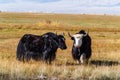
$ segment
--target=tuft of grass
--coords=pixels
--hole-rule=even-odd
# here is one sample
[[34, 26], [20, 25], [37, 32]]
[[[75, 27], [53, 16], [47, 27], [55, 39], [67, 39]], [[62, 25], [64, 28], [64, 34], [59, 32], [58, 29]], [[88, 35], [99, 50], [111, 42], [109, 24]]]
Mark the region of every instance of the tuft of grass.
[[56, 21], [44, 20], [46, 21], [42, 21], [38, 23], [38, 26], [43, 27], [58, 27], [62, 26], [60, 22]]

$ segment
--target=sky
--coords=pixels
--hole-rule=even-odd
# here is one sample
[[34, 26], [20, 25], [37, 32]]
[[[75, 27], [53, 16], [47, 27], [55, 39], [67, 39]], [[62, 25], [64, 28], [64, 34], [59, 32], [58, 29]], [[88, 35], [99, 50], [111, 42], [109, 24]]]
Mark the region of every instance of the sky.
[[77, 14], [105, 14], [120, 15], [120, 0], [0, 0], [0, 9], [1, 11], [16, 12], [36, 12], [53, 13], [60, 13]]

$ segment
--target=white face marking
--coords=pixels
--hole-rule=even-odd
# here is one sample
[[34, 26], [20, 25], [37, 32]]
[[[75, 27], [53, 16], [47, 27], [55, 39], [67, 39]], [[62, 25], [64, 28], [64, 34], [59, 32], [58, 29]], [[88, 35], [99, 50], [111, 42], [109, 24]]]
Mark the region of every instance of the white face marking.
[[77, 34], [73, 35], [73, 36], [75, 40], [74, 46], [77, 47], [81, 47], [82, 43], [83, 34]]

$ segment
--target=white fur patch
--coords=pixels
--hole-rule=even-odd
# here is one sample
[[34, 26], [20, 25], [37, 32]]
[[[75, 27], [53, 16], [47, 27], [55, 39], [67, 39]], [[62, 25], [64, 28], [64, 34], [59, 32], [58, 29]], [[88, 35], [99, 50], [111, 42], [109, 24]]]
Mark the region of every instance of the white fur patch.
[[81, 47], [82, 43], [83, 34], [77, 34], [73, 35], [73, 36], [75, 40], [74, 46], [77, 47]]
[[86, 63], [87, 59], [86, 60], [86, 55], [87, 54], [83, 53], [80, 58], [80, 60], [82, 64]]

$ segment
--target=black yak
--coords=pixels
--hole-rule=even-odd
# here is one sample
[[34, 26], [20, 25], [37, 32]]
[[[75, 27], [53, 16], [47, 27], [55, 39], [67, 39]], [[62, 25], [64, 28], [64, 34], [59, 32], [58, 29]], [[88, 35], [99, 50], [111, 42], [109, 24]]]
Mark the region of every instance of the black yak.
[[56, 52], [58, 48], [62, 49], [62, 50], [67, 48], [66, 46], [65, 39], [63, 35], [58, 35], [54, 33], [50, 32], [46, 33], [40, 36], [31, 34], [25, 34], [20, 40], [18, 44], [17, 51], [17, 56], [16, 56], [18, 60], [23, 61], [27, 60], [28, 62], [32, 57], [32, 59], [37, 60], [42, 60], [46, 62], [46, 63], [50, 63], [51, 65], [51, 61], [53, 61], [56, 57]]

